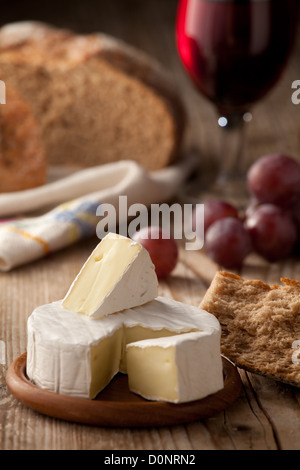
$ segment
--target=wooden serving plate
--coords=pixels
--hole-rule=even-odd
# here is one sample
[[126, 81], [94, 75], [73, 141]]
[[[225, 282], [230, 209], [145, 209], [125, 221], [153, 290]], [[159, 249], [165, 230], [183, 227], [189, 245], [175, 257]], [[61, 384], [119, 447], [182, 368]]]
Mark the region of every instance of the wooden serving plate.
[[145, 427], [183, 424], [210, 417], [223, 410], [235, 401], [241, 392], [241, 380], [238, 372], [234, 365], [223, 357], [224, 386], [222, 390], [203, 399], [183, 404], [172, 404], [160, 401], [149, 401], [129, 391], [128, 386], [127, 376], [119, 373], [104, 390], [93, 400], [64, 396], [39, 388], [30, 381], [26, 374], [26, 352], [13, 362], [8, 368], [6, 378], [8, 389], [20, 402], [38, 412], [56, 418], [79, 423], [110, 427]]

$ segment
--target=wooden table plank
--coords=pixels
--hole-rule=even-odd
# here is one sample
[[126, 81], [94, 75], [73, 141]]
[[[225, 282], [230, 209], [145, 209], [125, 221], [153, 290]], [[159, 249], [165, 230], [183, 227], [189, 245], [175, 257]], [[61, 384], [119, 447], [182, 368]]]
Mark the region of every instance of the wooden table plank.
[[[35, 306], [61, 298], [97, 240], [89, 240], [40, 261], [5, 274], [0, 274], [0, 340], [6, 345], [6, 364], [0, 364], [0, 449], [11, 450], [75, 449], [134, 450], [138, 449], [157, 450], [200, 450], [231, 449], [235, 450], [276, 449], [300, 449], [300, 390], [240, 370], [243, 383], [243, 390], [238, 400], [224, 412], [206, 420], [182, 426], [142, 429], [109, 429], [69, 423], [41, 415], [21, 405], [7, 390], [5, 380], [6, 367], [26, 349], [26, 320]], [[81, 32], [103, 31], [121, 38], [151, 54], [169, 69], [185, 101], [190, 119], [189, 138], [199, 147], [200, 163], [204, 169], [209, 167], [218, 150], [219, 136], [214, 107], [197, 93], [183, 69], [177, 55], [174, 34], [174, 25], [177, 0], [126, 0], [112, 0], [108, 2], [67, 0], [63, 9], [61, 2], [54, 0], [50, 3], [32, 0], [23, 5], [13, 0], [2, 10], [1, 23], [26, 19], [36, 19], [71, 28]], [[300, 78], [300, 35], [292, 59], [281, 81], [267, 97], [253, 108], [253, 121], [247, 126], [245, 156], [249, 162], [266, 153], [284, 151], [300, 159], [300, 107], [291, 103], [291, 82]], [[169, 279], [160, 284], [160, 293], [195, 305], [199, 304], [218, 267], [201, 252], [197, 253], [182, 250], [179, 266]], [[272, 283], [278, 283], [281, 276], [300, 279], [300, 260], [286, 260], [272, 265], [251, 254], [240, 274], [247, 279], [257, 278]]]

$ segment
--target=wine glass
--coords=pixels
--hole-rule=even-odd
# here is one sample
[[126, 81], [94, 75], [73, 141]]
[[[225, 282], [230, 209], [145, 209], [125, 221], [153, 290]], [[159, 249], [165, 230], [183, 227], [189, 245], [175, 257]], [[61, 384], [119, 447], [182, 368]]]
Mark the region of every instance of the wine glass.
[[291, 52], [294, 41], [297, 21], [297, 0], [181, 0], [178, 5], [176, 24], [176, 35], [178, 52], [182, 62], [190, 77], [200, 92], [215, 105], [218, 115], [218, 123], [222, 130], [221, 153], [218, 160], [218, 174], [211, 190], [212, 194], [236, 198], [245, 194], [246, 163], [243, 158], [243, 131], [245, 122], [250, 121], [252, 117], [250, 110], [253, 104], [264, 97], [278, 81], [285, 67]]

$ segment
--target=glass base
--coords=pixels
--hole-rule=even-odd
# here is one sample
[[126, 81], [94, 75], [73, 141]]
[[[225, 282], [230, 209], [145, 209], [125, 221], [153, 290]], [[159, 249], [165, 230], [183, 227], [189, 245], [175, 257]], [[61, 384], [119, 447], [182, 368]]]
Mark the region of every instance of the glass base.
[[245, 209], [249, 202], [249, 194], [247, 190], [246, 180], [245, 177], [237, 175], [233, 177], [222, 177], [222, 175], [217, 178], [217, 179], [210, 187], [205, 190], [205, 194], [206, 198], [215, 199], [221, 199], [227, 202], [232, 204], [239, 209]]
[[190, 203], [194, 204], [201, 203], [211, 199], [220, 199], [232, 204], [239, 210], [244, 210], [249, 204], [250, 197], [247, 190], [246, 177], [242, 175], [236, 175], [231, 177], [219, 175], [217, 179], [210, 174], [205, 173], [203, 177], [199, 172], [193, 176], [193, 177], [185, 186], [179, 196], [180, 202], [185, 203]]

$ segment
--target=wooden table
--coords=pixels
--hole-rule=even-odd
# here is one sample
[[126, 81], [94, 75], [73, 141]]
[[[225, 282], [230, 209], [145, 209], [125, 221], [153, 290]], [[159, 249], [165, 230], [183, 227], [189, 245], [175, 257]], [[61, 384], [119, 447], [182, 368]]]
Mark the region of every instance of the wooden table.
[[[61, 298], [80, 267], [98, 240], [91, 239], [30, 265], [0, 275], [1, 308], [0, 313], [0, 343], [5, 345], [5, 356], [0, 355], [0, 428], [0, 449], [5, 450], [164, 450], [298, 450], [300, 446], [300, 390], [266, 378], [239, 370], [244, 387], [237, 401], [226, 410], [208, 419], [190, 424], [170, 427], [140, 429], [136, 428], [127, 429], [95, 427], [67, 422], [41, 415], [19, 403], [7, 390], [5, 378], [8, 365], [26, 350], [26, 320], [35, 306]], [[60, 2], [51, 2], [51, 10], [37, 2], [31, 2], [32, 11], [21, 8], [13, 10], [14, 2], [7, 7], [1, 18], [2, 22], [31, 18], [51, 21], [61, 26], [69, 26], [83, 32], [101, 30], [122, 38], [154, 55], [171, 70], [186, 102], [191, 119], [190, 131], [201, 152], [201, 158], [204, 166], [215, 149], [217, 127], [213, 107], [196, 93], [183, 71], [176, 54], [173, 30], [176, 0], [128, 1], [115, 0], [108, 2], [72, 2], [73, 8], [59, 9], [59, 17], [55, 5]], [[253, 120], [247, 129], [246, 140], [246, 154], [249, 161], [271, 151], [283, 151], [300, 158], [300, 107], [291, 102], [291, 84], [293, 80], [300, 79], [299, 42], [288, 68], [281, 81], [268, 97], [253, 109]], [[202, 251], [195, 253], [182, 250], [177, 268], [168, 279], [160, 283], [160, 294], [198, 306], [218, 267]], [[244, 278], [277, 283], [282, 276], [300, 279], [300, 261], [295, 259], [269, 264], [252, 254], [240, 272]]]

